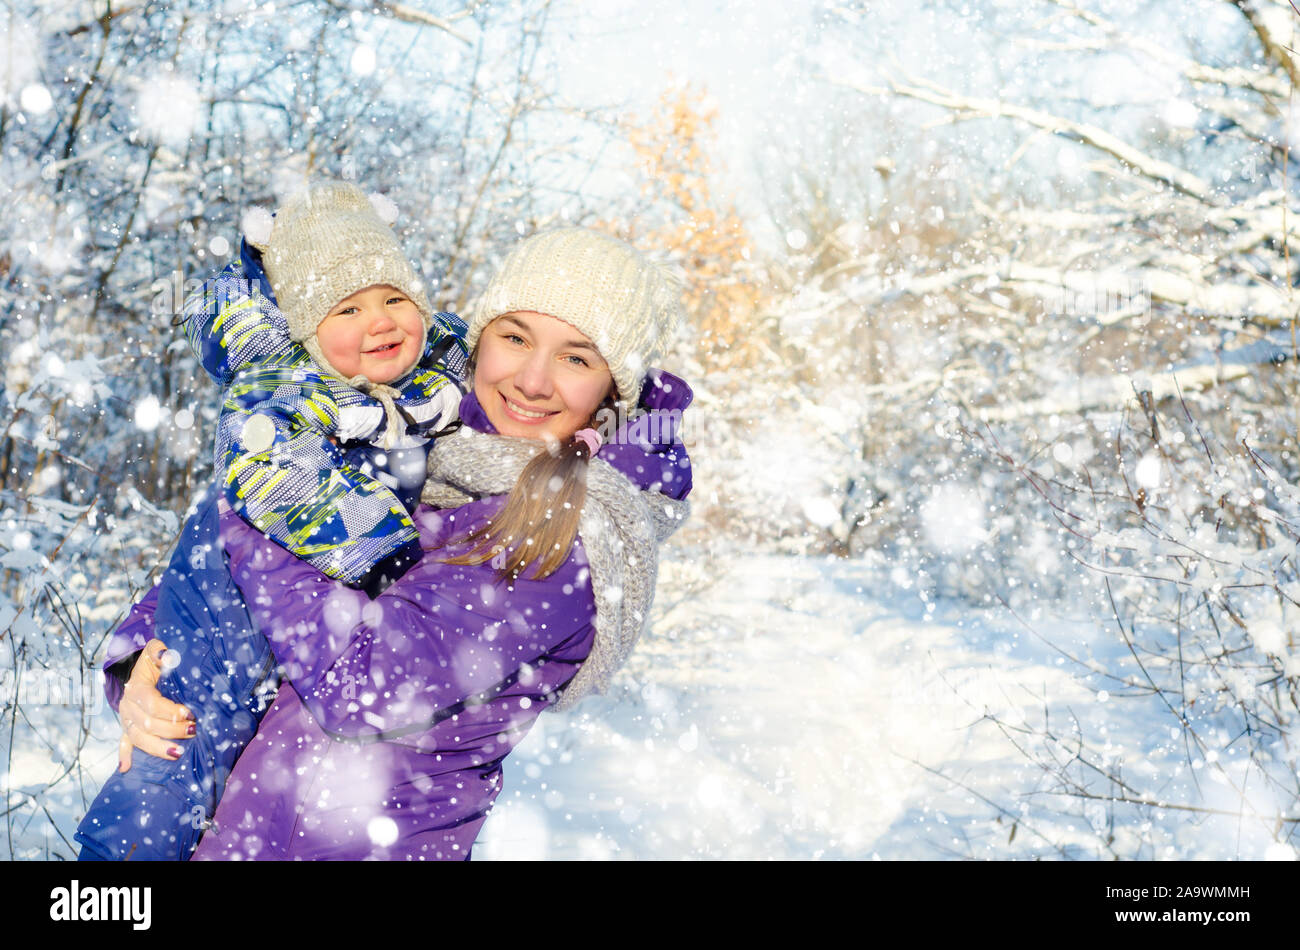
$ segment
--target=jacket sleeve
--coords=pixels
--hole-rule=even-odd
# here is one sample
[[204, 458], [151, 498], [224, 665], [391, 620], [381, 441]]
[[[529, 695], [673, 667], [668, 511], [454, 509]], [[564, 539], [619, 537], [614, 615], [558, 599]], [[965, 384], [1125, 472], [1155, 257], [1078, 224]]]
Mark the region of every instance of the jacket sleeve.
[[677, 500], [686, 498], [693, 486], [691, 461], [680, 436], [680, 412], [652, 410], [632, 421], [623, 423], [612, 438], [600, 447], [599, 456], [643, 491], [655, 491]]
[[119, 707], [124, 688], [139, 653], [153, 636], [154, 619], [159, 593], [159, 585], [155, 585], [145, 596], [132, 607], [127, 616], [114, 632], [109, 641], [102, 667], [105, 673], [105, 694], [110, 706], [116, 711]]
[[431, 369], [443, 374], [461, 390], [465, 390], [468, 380], [468, 364], [469, 354], [465, 342], [468, 326], [457, 314], [446, 312], [437, 312], [432, 315], [424, 352], [418, 365], [421, 369]]
[[642, 491], [656, 491], [677, 500], [684, 499], [692, 489], [692, 471], [690, 459], [682, 439], [683, 413], [693, 399], [693, 391], [685, 381], [663, 370], [651, 369], [638, 400], [638, 414], [633, 419], [621, 419], [610, 410], [604, 410], [596, 416], [604, 443], [599, 450], [600, 457], [626, 477]]
[[305, 359], [305, 351], [290, 339], [287, 321], [278, 307], [260, 268], [260, 259], [244, 244], [244, 252], [185, 302], [183, 313], [185, 334], [192, 350], [210, 376], [223, 388], [242, 370], [272, 358], [284, 360]]
[[328, 576], [360, 588], [372, 584], [378, 571], [396, 577], [420, 557], [418, 533], [409, 513], [391, 489], [364, 471], [355, 458], [341, 451], [329, 437], [338, 427], [338, 407], [318, 374], [296, 366], [271, 363], [244, 371], [229, 388], [218, 423], [217, 460], [225, 499], [238, 514], [285, 549]]
[[388, 739], [423, 731], [468, 705], [489, 700], [547, 658], [548, 654], [589, 628], [596, 612], [585, 570], [575, 577], [518, 582], [513, 586], [532, 585], [524, 596], [512, 598], [494, 579], [490, 566], [454, 566], [426, 556], [404, 578], [375, 600], [326, 577], [267, 541], [236, 518], [222, 527], [232, 572], [253, 617], [268, 640], [283, 672], [321, 727], [334, 737]]

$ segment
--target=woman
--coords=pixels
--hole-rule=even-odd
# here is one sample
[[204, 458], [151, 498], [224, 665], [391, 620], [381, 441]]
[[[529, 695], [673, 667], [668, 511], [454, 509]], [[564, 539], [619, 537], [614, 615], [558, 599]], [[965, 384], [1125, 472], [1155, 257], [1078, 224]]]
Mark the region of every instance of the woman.
[[690, 390], [665, 373], [646, 383], [646, 371], [679, 314], [678, 290], [662, 271], [625, 244], [589, 231], [572, 229], [536, 236], [515, 248], [487, 288], [470, 322], [468, 342], [475, 351], [474, 389], [462, 404], [463, 429], [434, 448], [424, 499], [441, 510], [422, 509], [418, 518], [424, 557], [404, 578], [374, 601], [330, 580], [261, 536], [228, 511], [220, 514], [220, 531], [231, 573], [287, 680], [230, 777], [196, 858], [465, 858], [500, 787], [501, 762], [545, 707], [567, 706], [608, 682], [644, 626], [653, 592], [657, 545], [684, 516], [690, 472], [684, 454], [640, 445], [600, 445], [592, 422], [622, 394], [642, 392], [646, 408], [670, 414], [686, 407]]

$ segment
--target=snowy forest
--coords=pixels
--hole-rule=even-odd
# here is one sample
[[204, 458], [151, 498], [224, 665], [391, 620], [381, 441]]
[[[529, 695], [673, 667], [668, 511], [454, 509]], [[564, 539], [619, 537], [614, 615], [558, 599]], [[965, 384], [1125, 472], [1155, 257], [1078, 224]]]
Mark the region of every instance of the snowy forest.
[[104, 700], [99, 665], [107, 637], [164, 566], [187, 508], [211, 480], [219, 396], [176, 325], [183, 300], [238, 252], [242, 218], [316, 177], [344, 178], [393, 199], [399, 234], [440, 309], [462, 313], [518, 238], [565, 223], [593, 226], [661, 255], [685, 273], [688, 317], [664, 366], [696, 389], [683, 429], [695, 470], [691, 518], [664, 548], [652, 623], [608, 694], [544, 717], [505, 764], [505, 784], [473, 858], [1295, 859], [1300, 848], [1300, 561], [1300, 347], [1296, 325], [1292, 137], [1300, 141], [1300, 15], [1287, 0], [941, 0], [778, 4], [527, 0], [6, 0], [0, 7], [0, 355], [0, 775], [5, 859], [72, 860], [76, 823], [117, 762], [118, 720]]

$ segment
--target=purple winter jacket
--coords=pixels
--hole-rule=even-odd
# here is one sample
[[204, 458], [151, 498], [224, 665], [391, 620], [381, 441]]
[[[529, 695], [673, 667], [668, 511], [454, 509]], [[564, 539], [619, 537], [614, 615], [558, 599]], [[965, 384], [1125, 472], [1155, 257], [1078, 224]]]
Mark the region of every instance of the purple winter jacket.
[[[484, 524], [505, 502], [496, 495], [453, 509], [419, 508], [415, 517], [425, 557], [399, 581], [374, 601], [293, 557], [227, 510], [222, 513], [222, 532], [233, 577], [281, 666], [284, 683], [254, 738], [238, 760], [195, 859], [465, 859], [501, 787], [501, 762], [576, 672], [593, 645], [595, 607], [582, 543], [576, 540], [564, 565], [547, 579], [500, 584], [491, 565], [448, 565], [441, 560], [464, 549], [446, 542]], [[690, 488], [690, 466], [674, 430], [667, 446], [609, 446], [609, 461], [639, 486], [683, 498]], [[650, 409], [685, 409], [691, 390], [665, 373], [652, 381], [663, 393], [641, 398]], [[463, 421], [481, 431], [494, 431], [471, 394], [461, 406]]]

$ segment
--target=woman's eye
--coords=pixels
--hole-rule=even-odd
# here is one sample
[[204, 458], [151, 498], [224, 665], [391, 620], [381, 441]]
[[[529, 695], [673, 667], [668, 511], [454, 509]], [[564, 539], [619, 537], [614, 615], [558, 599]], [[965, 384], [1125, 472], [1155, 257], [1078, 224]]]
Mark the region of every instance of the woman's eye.
[[590, 364], [584, 359], [574, 355], [566, 356], [566, 360], [570, 361], [571, 365], [586, 367]]
[[522, 344], [525, 342], [522, 337], [516, 334], [509, 333], [504, 335], [504, 337], [508, 342]]

